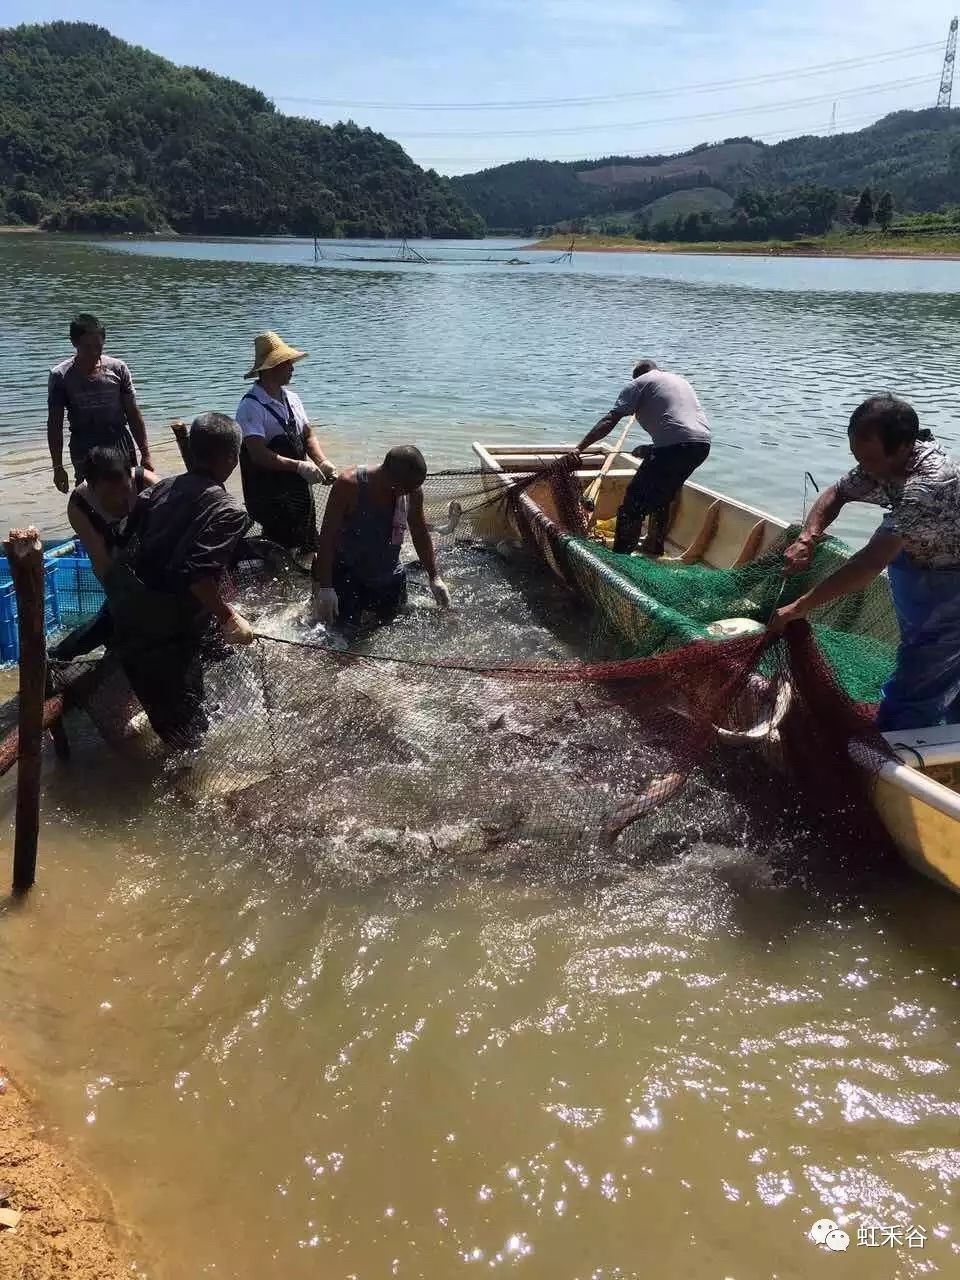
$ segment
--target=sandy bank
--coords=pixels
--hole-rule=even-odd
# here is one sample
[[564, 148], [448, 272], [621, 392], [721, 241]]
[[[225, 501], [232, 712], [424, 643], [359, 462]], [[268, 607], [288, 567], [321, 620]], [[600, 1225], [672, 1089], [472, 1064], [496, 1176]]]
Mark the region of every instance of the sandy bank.
[[54, 1141], [40, 1119], [32, 1102], [0, 1066], [0, 1075], [7, 1083], [0, 1097], [0, 1194], [2, 1207], [22, 1215], [15, 1229], [0, 1225], [0, 1277], [6, 1280], [128, 1280], [132, 1275], [144, 1277], [148, 1274], [134, 1263], [131, 1244], [119, 1228], [109, 1198]]
[[[727, 256], [750, 256], [792, 258], [828, 258], [888, 260], [914, 259], [921, 260], [960, 261], [960, 249], [937, 251], [905, 246], [901, 248], [885, 246], [857, 251], [842, 249], [832, 246], [792, 246], [763, 242], [750, 244], [738, 242], [709, 244], [697, 243], [657, 243], [624, 241], [616, 243], [593, 241], [585, 237], [574, 244], [574, 253], [628, 253], [662, 255]], [[569, 247], [569, 239], [562, 241], [548, 240], [522, 246], [523, 251], [565, 252]]]

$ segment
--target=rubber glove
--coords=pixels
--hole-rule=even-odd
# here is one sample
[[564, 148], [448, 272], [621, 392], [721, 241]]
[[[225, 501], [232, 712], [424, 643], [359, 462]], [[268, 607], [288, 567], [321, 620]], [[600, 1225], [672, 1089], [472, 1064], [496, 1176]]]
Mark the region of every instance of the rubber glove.
[[297, 474], [309, 484], [313, 485], [323, 483], [327, 480], [323, 470], [315, 463], [311, 460], [303, 460], [296, 463], [296, 468]]
[[323, 476], [325, 484], [332, 484], [337, 478], [338, 473], [336, 468], [330, 461], [326, 460], [319, 466]]
[[451, 594], [449, 589], [442, 579], [438, 576], [430, 578], [430, 588], [434, 596], [437, 606], [442, 609], [449, 608], [451, 604]]
[[328, 626], [335, 622], [339, 613], [339, 603], [336, 590], [331, 587], [324, 587], [314, 582], [312, 589], [311, 610], [311, 619], [314, 624], [321, 623]]
[[221, 626], [223, 637], [229, 644], [243, 646], [251, 644], [255, 638], [253, 630], [249, 622], [235, 610], [231, 610], [230, 615], [222, 621]]

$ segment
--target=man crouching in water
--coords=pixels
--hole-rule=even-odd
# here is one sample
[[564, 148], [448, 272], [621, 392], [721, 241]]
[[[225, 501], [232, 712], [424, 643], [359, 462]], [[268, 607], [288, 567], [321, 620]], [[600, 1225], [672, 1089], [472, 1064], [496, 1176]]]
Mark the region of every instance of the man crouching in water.
[[450, 605], [450, 592], [438, 574], [434, 546], [425, 522], [422, 486], [427, 474], [426, 462], [418, 448], [408, 445], [391, 448], [378, 467], [359, 466], [345, 470], [336, 480], [325, 509], [313, 569], [312, 621], [355, 627], [365, 610], [373, 613], [380, 625], [391, 621], [407, 603], [406, 573], [399, 560], [406, 528], [410, 530], [413, 545], [428, 576], [437, 605], [444, 609]]
[[249, 644], [254, 637], [249, 623], [222, 598], [220, 582], [251, 522], [246, 512], [225, 490], [224, 483], [238, 464], [241, 435], [238, 425], [225, 414], [207, 413], [194, 420], [189, 433], [190, 467], [186, 474], [158, 482], [139, 496], [127, 523], [125, 550], [109, 567], [103, 581], [114, 624], [112, 647], [156, 734], [169, 745], [182, 749], [197, 746], [209, 724], [203, 707], [202, 645], [212, 619], [219, 625], [224, 641], [238, 645]]

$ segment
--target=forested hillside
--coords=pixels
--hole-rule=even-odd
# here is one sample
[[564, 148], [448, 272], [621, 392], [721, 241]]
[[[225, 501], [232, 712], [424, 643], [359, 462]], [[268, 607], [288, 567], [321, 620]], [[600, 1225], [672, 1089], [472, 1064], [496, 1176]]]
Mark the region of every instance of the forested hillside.
[[54, 229], [146, 231], [167, 225], [181, 232], [224, 234], [269, 234], [460, 237], [481, 234], [483, 227], [445, 178], [416, 167], [398, 144], [375, 132], [347, 122], [330, 127], [279, 113], [261, 92], [203, 70], [179, 67], [90, 24], [59, 22], [0, 30], [0, 221], [40, 223]]
[[564, 163], [527, 160], [452, 179], [454, 187], [491, 227], [529, 228], [626, 210], [637, 210], [674, 191], [710, 186], [734, 196], [744, 189], [777, 189], [807, 186], [829, 187], [839, 193], [855, 193], [867, 186], [890, 192], [898, 210], [925, 211], [960, 201], [960, 110], [930, 110], [895, 113], [862, 130], [828, 137], [804, 136], [769, 145], [742, 137], [713, 146], [703, 145], [676, 156], [612, 157], [603, 160]]

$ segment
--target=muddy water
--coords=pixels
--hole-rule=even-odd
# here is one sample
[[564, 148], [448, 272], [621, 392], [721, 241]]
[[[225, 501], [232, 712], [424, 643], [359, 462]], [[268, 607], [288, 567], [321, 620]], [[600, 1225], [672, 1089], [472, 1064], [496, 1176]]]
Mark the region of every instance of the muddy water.
[[[357, 761], [354, 813], [335, 808], [332, 832], [289, 837], [299, 806], [265, 839], [168, 786], [150, 762], [110, 753], [75, 726], [73, 761], [47, 772], [40, 886], [27, 907], [0, 913], [0, 1051], [26, 1078], [144, 1236], [149, 1274], [159, 1280], [438, 1277], [512, 1271], [540, 1280], [695, 1280], [956, 1275], [958, 1264], [960, 938], [957, 901], [906, 872], [841, 869], [818, 835], [764, 821], [785, 799], [767, 788], [752, 797], [702, 777], [612, 855], [541, 823], [522, 848], [415, 828], [366, 812], [370, 773]], [[253, 331], [271, 326], [312, 351], [296, 382], [339, 463], [414, 433], [437, 463], [465, 464], [470, 439], [572, 440], [607, 407], [633, 357], [650, 350], [693, 376], [717, 427], [706, 483], [794, 517], [808, 466], [823, 484], [846, 465], [843, 418], [862, 395], [889, 386], [910, 395], [944, 441], [956, 448], [960, 410], [945, 354], [955, 336], [960, 265], [588, 257], [561, 268], [313, 268], [308, 246], [159, 246], [151, 258], [45, 237], [0, 246], [0, 331], [6, 338], [0, 503], [7, 523], [36, 519], [51, 536], [65, 526], [43, 459], [44, 371], [65, 353], [65, 318], [82, 307], [103, 313], [113, 351], [130, 359], [149, 423], [238, 401]], [[570, 603], [530, 602], [457, 565], [461, 612], [450, 636], [422, 609], [393, 640], [405, 652], [466, 649], [470, 656], [564, 656], [585, 639]], [[838, 1221], [853, 1239], [834, 1255], [805, 1239], [820, 1218]], [[322, 808], [329, 772], [303, 759], [310, 820]], [[448, 746], [447, 771], [469, 786], [474, 760]], [[200, 334], [202, 358], [185, 358], [182, 333]], [[177, 465], [169, 438], [157, 450], [163, 470]], [[281, 611], [277, 634], [297, 635], [297, 620]], [[4, 831], [10, 822], [9, 784], [0, 783]], [[844, 531], [862, 535], [875, 521], [867, 512]]]
[[[41, 886], [29, 905], [0, 915], [3, 1050], [38, 1090], [50, 1114], [113, 1190], [122, 1215], [144, 1235], [148, 1274], [165, 1280], [466, 1275], [511, 1272], [543, 1279], [672, 1278], [955, 1275], [960, 1247], [953, 1193], [960, 1175], [957, 1039], [960, 957], [955, 899], [905, 872], [840, 871], [818, 838], [758, 821], [759, 806], [703, 777], [612, 853], [542, 831], [514, 858], [508, 846], [438, 844], [384, 834], [384, 816], [336, 810], [333, 831], [290, 840], [291, 812], [274, 840], [255, 839], [231, 812], [189, 804], [145, 762], [109, 753], [77, 724], [72, 763], [48, 773]], [[518, 588], [516, 567], [481, 573], [466, 559], [450, 572], [477, 648], [577, 651], [570, 602]], [[805, 1238], [814, 1221], [830, 1217], [853, 1237], [846, 1253], [832, 1255]], [[414, 652], [436, 617], [419, 606], [395, 634], [396, 651]], [[303, 633], [294, 612], [277, 604], [259, 625], [290, 637]], [[332, 779], [303, 759], [303, 785], [315, 803]], [[895, 1246], [858, 1244], [858, 1229], [891, 1229]], [[383, 696], [381, 676], [370, 674], [369, 698]], [[366, 785], [359, 755], [355, 795]]]

